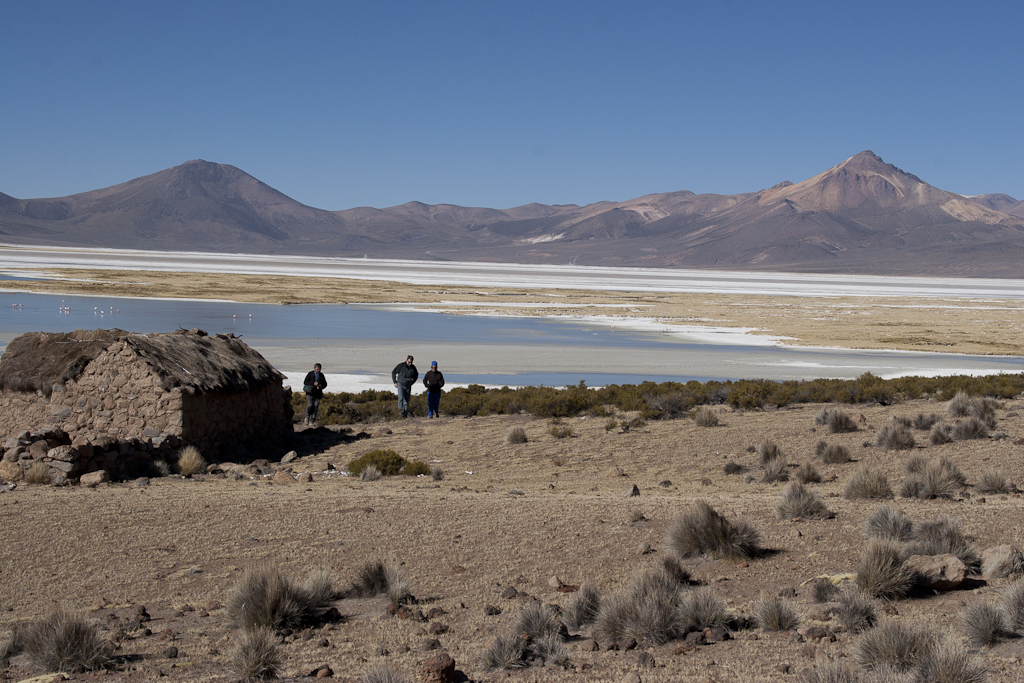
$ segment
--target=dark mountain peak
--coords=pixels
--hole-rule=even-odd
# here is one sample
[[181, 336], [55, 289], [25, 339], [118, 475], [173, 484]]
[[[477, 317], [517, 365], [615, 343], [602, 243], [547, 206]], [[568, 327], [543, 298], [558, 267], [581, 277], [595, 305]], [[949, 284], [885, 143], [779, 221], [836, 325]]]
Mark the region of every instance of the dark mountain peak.
[[210, 162], [200, 159], [188, 161], [167, 171], [171, 175], [180, 180], [189, 182], [218, 184], [236, 182], [240, 180], [256, 179], [234, 166]]
[[776, 190], [781, 189], [792, 186], [794, 184], [790, 181], [786, 180], [779, 183], [768, 189], [772, 190]]

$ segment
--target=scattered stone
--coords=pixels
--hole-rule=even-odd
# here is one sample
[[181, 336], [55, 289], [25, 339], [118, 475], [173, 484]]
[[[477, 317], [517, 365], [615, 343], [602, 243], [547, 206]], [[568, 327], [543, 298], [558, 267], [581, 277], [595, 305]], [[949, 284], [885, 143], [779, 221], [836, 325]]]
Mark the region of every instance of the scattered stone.
[[791, 665], [786, 663], [782, 663], [777, 666], [776, 670], [783, 674], [789, 674], [791, 670]]
[[102, 483], [108, 483], [111, 479], [109, 473], [104, 470], [98, 470], [96, 471], [87, 473], [82, 475], [79, 479], [81, 486], [94, 487]]
[[666, 488], [670, 487], [673, 485], [671, 481], [666, 479], [659, 482], [659, 486]]
[[283, 464], [289, 463], [298, 458], [298, 454], [296, 450], [292, 450], [287, 453], [282, 457], [280, 462]]
[[994, 579], [1018, 577], [1024, 574], [1024, 556], [1019, 549], [1011, 545], [1001, 545], [985, 549], [982, 554], [982, 574], [985, 579]]
[[586, 639], [582, 640], [578, 643], [578, 649], [585, 652], [590, 652], [597, 651], [599, 648], [597, 641], [591, 638]]
[[428, 659], [421, 664], [419, 675], [419, 680], [424, 683], [448, 683], [455, 679], [456, 672], [455, 667], [455, 662], [449, 654], [442, 652]]
[[613, 467], [607, 471], [607, 476], [616, 477], [621, 477], [626, 476], [622, 468], [617, 467]]
[[334, 673], [333, 670], [330, 666], [326, 665], [316, 670], [315, 675], [316, 678], [326, 678], [333, 677]]
[[817, 647], [812, 643], [807, 643], [801, 650], [801, 656], [808, 659], [815, 660], [817, 656]]
[[312, 483], [313, 479], [312, 474], [308, 472], [304, 472], [297, 476], [297, 482], [307, 484]]
[[703, 632], [697, 631], [689, 632], [684, 640], [691, 645], [703, 645], [707, 642]]
[[431, 635], [440, 635], [448, 632], [450, 629], [449, 625], [440, 622], [437, 622], [430, 624], [427, 630]]
[[656, 663], [654, 656], [649, 652], [643, 652], [639, 654], [637, 663], [640, 668], [651, 668], [655, 667]]
[[514, 599], [518, 596], [519, 592], [513, 587], [509, 586], [502, 592], [500, 596], [504, 599]]
[[420, 651], [430, 651], [437, 650], [441, 648], [441, 643], [436, 639], [426, 639], [421, 642]]
[[641, 679], [638, 673], [634, 672], [628, 672], [620, 681], [620, 683], [641, 683]]
[[565, 585], [558, 576], [552, 576], [548, 581], [548, 586], [553, 589], [557, 589], [564, 585]]
[[928, 556], [915, 555], [908, 558], [904, 565], [916, 574], [916, 584], [922, 587], [945, 591], [951, 590], [959, 586], [966, 576], [967, 570], [963, 562], [954, 555], [948, 553], [940, 555]]
[[440, 607], [432, 607], [425, 615], [427, 619], [433, 619], [444, 615], [448, 613], [442, 608]]
[[283, 471], [277, 471], [272, 480], [275, 485], [291, 485], [296, 483], [296, 479], [291, 475]]
[[484, 609], [485, 615], [489, 616], [493, 616], [500, 615], [503, 611], [501, 609], [493, 605], [487, 605]]
[[166, 649], [163, 654], [165, 658], [170, 659], [176, 659], [179, 654], [178, 647], [172, 646]]
[[732, 637], [728, 630], [723, 625], [711, 628], [704, 629], [704, 635], [706, 642], [711, 643], [723, 642], [732, 639]]
[[636, 497], [640, 496], [640, 490], [635, 483], [632, 487], [620, 493], [620, 497]]

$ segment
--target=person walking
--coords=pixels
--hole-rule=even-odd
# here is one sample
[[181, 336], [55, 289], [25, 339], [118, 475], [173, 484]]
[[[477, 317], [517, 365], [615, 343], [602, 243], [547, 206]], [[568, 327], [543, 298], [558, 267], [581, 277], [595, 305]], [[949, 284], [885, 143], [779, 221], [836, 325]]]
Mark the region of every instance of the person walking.
[[445, 383], [443, 375], [438, 369], [437, 361], [432, 361], [430, 365], [430, 369], [424, 376], [423, 383], [427, 390], [428, 418], [438, 418], [440, 413], [438, 413], [441, 390]]
[[323, 396], [323, 390], [327, 385], [327, 381], [322, 372], [322, 364], [316, 363], [311, 371], [305, 376], [303, 389], [307, 400], [305, 422], [306, 425], [314, 425], [318, 417], [320, 403]]
[[413, 363], [414, 357], [410, 354], [403, 363], [399, 363], [392, 371], [392, 380], [395, 387], [398, 391], [398, 406], [402, 418], [408, 417], [409, 403], [411, 395], [411, 388], [419, 377], [417, 369]]

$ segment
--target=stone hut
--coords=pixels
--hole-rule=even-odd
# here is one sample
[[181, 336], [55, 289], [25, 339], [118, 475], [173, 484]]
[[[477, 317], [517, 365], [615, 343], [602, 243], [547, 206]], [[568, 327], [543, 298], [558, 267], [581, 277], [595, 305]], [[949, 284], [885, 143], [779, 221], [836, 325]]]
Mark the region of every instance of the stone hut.
[[13, 339], [0, 359], [0, 438], [5, 439], [2, 476], [13, 478], [12, 464], [25, 471], [36, 460], [46, 461], [55, 475], [76, 476], [102, 468], [118, 477], [144, 473], [154, 459], [173, 460], [178, 446], [196, 445], [208, 460], [255, 453], [256, 449], [282, 441], [292, 430], [291, 390], [283, 387], [284, 377], [265, 358], [232, 335], [210, 335], [197, 329], [155, 334], [137, 334], [116, 329], [50, 333], [28, 333]]

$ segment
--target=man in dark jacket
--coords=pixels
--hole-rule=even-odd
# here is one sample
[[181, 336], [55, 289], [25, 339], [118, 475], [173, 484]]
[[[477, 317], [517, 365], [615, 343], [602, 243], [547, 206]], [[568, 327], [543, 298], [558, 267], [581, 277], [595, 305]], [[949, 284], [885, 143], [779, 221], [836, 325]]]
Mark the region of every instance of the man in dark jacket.
[[323, 394], [323, 390], [327, 385], [327, 381], [321, 370], [322, 370], [321, 364], [316, 363], [311, 371], [305, 376], [303, 389], [306, 396], [307, 405], [306, 409], [305, 424], [309, 425], [315, 423], [318, 416], [319, 407]]
[[392, 370], [392, 380], [394, 385], [398, 391], [398, 404], [402, 419], [408, 417], [408, 406], [411, 395], [411, 388], [418, 378], [418, 371], [413, 362], [413, 356], [409, 355], [404, 363], [399, 364]]
[[435, 418], [440, 416], [438, 412], [441, 389], [445, 383], [443, 375], [437, 368], [437, 362], [432, 360], [430, 369], [424, 376], [424, 385], [427, 390], [428, 414], [428, 418]]

